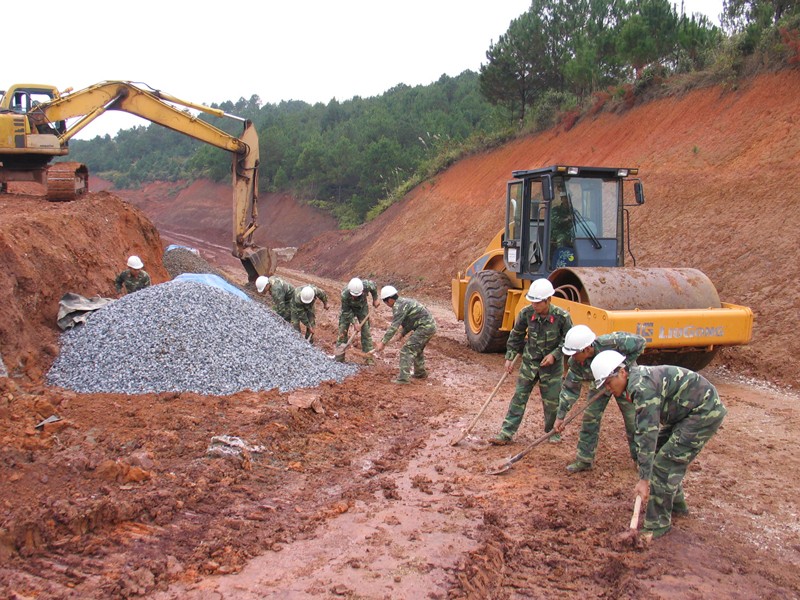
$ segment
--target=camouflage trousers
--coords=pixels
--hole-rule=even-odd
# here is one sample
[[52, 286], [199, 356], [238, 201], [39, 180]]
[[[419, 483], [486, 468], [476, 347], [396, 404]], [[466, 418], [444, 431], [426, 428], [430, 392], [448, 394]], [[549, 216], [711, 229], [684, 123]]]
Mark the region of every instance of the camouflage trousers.
[[304, 338], [313, 344], [313, 334], [311, 330], [315, 325], [315, 313], [313, 308], [313, 304], [309, 305], [310, 309], [294, 306], [291, 312], [291, 323], [295, 330], [302, 333], [301, 328], [301, 324], [305, 325], [305, 329]]
[[279, 303], [275, 303], [273, 308], [277, 314], [287, 322], [291, 322], [291, 302], [281, 302]]
[[[599, 437], [601, 422], [604, 412], [611, 398], [610, 393], [605, 395], [591, 403], [584, 412], [578, 441], [576, 457], [578, 461], [591, 464], [594, 460]], [[623, 399], [615, 398], [617, 404], [622, 414], [630, 454], [633, 460], [637, 461], [637, 451], [634, 439], [635, 429], [635, 408], [632, 402]]]
[[[369, 310], [368, 306], [364, 306], [363, 309], [349, 310], [341, 312], [339, 318], [337, 345], [347, 344], [348, 339], [348, 334], [351, 323], [360, 323], [367, 315]], [[370, 321], [366, 320], [363, 325], [360, 332], [361, 346], [362, 351], [367, 352], [371, 351], [374, 347], [371, 333]]]
[[404, 381], [408, 381], [413, 367], [414, 376], [420, 378], [427, 376], [427, 372], [425, 364], [424, 351], [425, 347], [436, 332], [436, 326], [434, 322], [428, 325], [423, 325], [414, 330], [408, 337], [400, 351], [398, 380]]
[[563, 372], [563, 361], [558, 361], [552, 366], [543, 368], [539, 366], [541, 359], [523, 360], [517, 381], [515, 392], [512, 398], [501, 429], [501, 436], [512, 438], [520, 426], [531, 391], [538, 380], [544, 415], [544, 432], [551, 431], [555, 422], [557, 413]]
[[716, 432], [728, 411], [716, 394], [711, 400], [693, 411], [679, 423], [669, 427], [662, 427], [659, 433], [657, 449], [650, 480], [650, 498], [647, 506], [644, 524], [645, 529], [665, 528], [671, 526], [671, 516], [674, 502], [685, 502], [682, 481], [689, 465]]

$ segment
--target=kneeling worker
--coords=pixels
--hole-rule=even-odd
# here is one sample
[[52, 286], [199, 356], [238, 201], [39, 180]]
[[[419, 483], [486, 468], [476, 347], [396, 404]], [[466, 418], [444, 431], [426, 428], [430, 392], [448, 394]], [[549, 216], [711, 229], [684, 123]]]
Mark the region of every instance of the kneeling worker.
[[151, 279], [148, 273], [143, 269], [144, 265], [139, 256], [133, 255], [127, 259], [127, 269], [121, 272], [115, 279], [115, 286], [117, 293], [121, 292], [123, 286], [127, 294], [129, 294], [148, 287], [151, 285]]
[[425, 347], [436, 332], [436, 324], [433, 317], [426, 307], [416, 300], [409, 298], [400, 298], [396, 289], [392, 286], [384, 286], [381, 290], [381, 299], [393, 310], [393, 319], [382, 340], [376, 344], [375, 351], [380, 352], [400, 328], [401, 332], [401, 338], [410, 333], [411, 334], [400, 350], [399, 375], [391, 382], [399, 384], [408, 384], [412, 366], [414, 371], [413, 376], [420, 379], [425, 379], [428, 375], [425, 364], [424, 351]]
[[633, 489], [646, 506], [644, 525], [645, 540], [661, 537], [670, 530], [672, 514], [688, 514], [682, 482], [689, 465], [719, 428], [727, 412], [714, 386], [699, 374], [684, 368], [673, 366], [634, 366], [629, 369], [625, 367], [625, 356], [613, 350], [606, 350], [598, 354], [590, 364], [597, 389], [604, 387], [616, 397], [626, 397], [633, 405], [636, 412], [635, 427], [635, 439], [638, 449], [639, 480]]
[[[646, 340], [640, 335], [623, 332], [615, 332], [597, 337], [587, 325], [576, 325], [567, 332], [562, 350], [563, 354], [570, 357], [568, 364], [568, 372], [562, 384], [555, 428], [558, 432], [562, 432], [564, 428], [563, 420], [580, 395], [583, 382], [590, 382], [589, 396], [593, 396], [596, 390], [593, 384], [594, 379], [591, 369], [591, 361], [596, 355], [605, 350], [615, 350], [625, 356], [625, 366], [629, 371], [645, 348]], [[565, 468], [570, 474], [590, 469], [593, 464], [598, 441], [601, 421], [611, 396], [608, 392], [585, 409], [578, 441], [576, 460]], [[631, 457], [636, 462], [636, 448], [633, 440], [635, 429], [635, 413], [633, 405], [625, 399], [617, 397], [616, 401], [622, 414]]]

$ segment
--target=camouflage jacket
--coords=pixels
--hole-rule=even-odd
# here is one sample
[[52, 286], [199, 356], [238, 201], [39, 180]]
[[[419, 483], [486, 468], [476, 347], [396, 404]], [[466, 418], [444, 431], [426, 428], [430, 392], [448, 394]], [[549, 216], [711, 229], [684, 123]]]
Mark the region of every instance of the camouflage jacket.
[[523, 352], [523, 361], [534, 361], [538, 363], [547, 355], [552, 355], [556, 361], [564, 360], [562, 350], [565, 334], [572, 326], [571, 316], [565, 311], [551, 304], [547, 315], [540, 317], [536, 315], [534, 308], [530, 305], [524, 308], [518, 315], [507, 343], [506, 360], [513, 360], [519, 352]]
[[362, 311], [368, 303], [367, 294], [372, 296], [373, 302], [377, 300], [378, 296], [378, 289], [376, 284], [372, 280], [363, 279], [364, 291], [360, 296], [353, 296], [346, 285], [341, 292], [341, 313], [348, 311], [352, 313]]
[[143, 270], [139, 270], [139, 274], [138, 277], [134, 277], [130, 270], [125, 270], [118, 275], [115, 280], [115, 285], [117, 292], [120, 292], [123, 286], [125, 287], [127, 293], [131, 293], [149, 287], [151, 284], [151, 280], [149, 274]]
[[[307, 286], [299, 286], [294, 289], [292, 301], [294, 307], [311, 309], [314, 305], [314, 301], [308, 304], [304, 304], [301, 299], [301, 294], [302, 288]], [[318, 299], [327, 307], [328, 298], [324, 290], [312, 285], [315, 295], [315, 300]]]
[[[591, 395], [595, 390], [594, 379], [590, 365], [593, 357], [588, 358], [581, 363], [572, 356], [568, 362], [568, 371], [563, 383], [559, 399], [557, 419], [563, 419], [570, 410], [580, 395], [583, 382], [591, 382], [589, 390]], [[592, 344], [594, 351], [594, 356], [605, 350], [615, 350], [625, 356], [625, 365], [628, 370], [636, 365], [636, 361], [643, 351], [646, 343], [645, 338], [639, 335], [625, 332], [614, 332], [609, 334], [598, 336]]]
[[393, 319], [382, 340], [384, 344], [388, 343], [399, 329], [401, 329], [401, 336], [405, 335], [409, 332], [422, 327], [431, 327], [436, 328], [436, 324], [433, 317], [426, 307], [416, 300], [409, 298], [398, 298], [395, 302], [392, 308], [393, 312]]
[[635, 406], [636, 415], [635, 420], [636, 426], [635, 441], [638, 446], [639, 479], [649, 479], [653, 466], [660, 427], [664, 426], [671, 427], [683, 420], [693, 412], [699, 410], [707, 413], [724, 408], [714, 386], [702, 376], [692, 371], [680, 367], [663, 365], [661, 366], [634, 366], [629, 372], [626, 394]]
[[291, 284], [276, 276], [269, 277], [270, 287], [270, 292], [274, 305], [285, 305], [291, 302], [294, 295], [295, 289]]

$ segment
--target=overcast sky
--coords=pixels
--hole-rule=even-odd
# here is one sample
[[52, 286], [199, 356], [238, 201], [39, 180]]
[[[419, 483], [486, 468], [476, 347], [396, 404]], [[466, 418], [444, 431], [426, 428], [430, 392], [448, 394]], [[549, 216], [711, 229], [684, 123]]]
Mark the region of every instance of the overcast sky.
[[[34, 13], [23, 10], [6, 20], [1, 90], [14, 83], [45, 83], [77, 90], [105, 80], [126, 80], [143, 83], [193, 103], [210, 104], [258, 95], [264, 104], [293, 99], [313, 103], [379, 95], [400, 83], [412, 85], [428, 85], [444, 74], [455, 76], [468, 69], [478, 72], [490, 44], [507, 31], [510, 21], [528, 10], [531, 0], [406, 0], [389, 2], [380, 0], [242, 0], [207, 4], [182, 0], [139, 0], [129, 3], [87, 0], [64, 4], [63, 0], [37, 0]], [[78, 135], [85, 139], [148, 123], [131, 115], [108, 112]], [[718, 25], [723, 0], [685, 0], [685, 12], [705, 14]]]

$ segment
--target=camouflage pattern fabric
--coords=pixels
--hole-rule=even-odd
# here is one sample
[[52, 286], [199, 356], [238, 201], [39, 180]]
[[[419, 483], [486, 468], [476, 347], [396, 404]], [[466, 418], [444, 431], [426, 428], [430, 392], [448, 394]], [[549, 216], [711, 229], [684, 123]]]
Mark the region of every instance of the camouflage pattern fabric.
[[115, 278], [115, 288], [119, 293], [124, 285], [126, 293], [132, 293], [150, 286], [151, 284], [151, 280], [149, 274], [143, 270], [139, 270], [138, 277], [134, 277], [130, 270], [124, 270]]
[[386, 345], [400, 328], [402, 336], [411, 332], [400, 351], [398, 381], [408, 381], [413, 367], [414, 377], [423, 378], [427, 376], [424, 354], [425, 347], [436, 332], [436, 324], [433, 317], [424, 305], [412, 298], [398, 298], [392, 307], [393, 313], [393, 319], [383, 338], [382, 342]]
[[639, 479], [650, 480], [650, 497], [645, 514], [644, 529], [651, 530], [670, 528], [673, 503], [685, 504], [682, 482], [689, 465], [719, 428], [727, 412], [714, 386], [699, 374], [684, 368], [672, 366], [637, 366], [630, 370], [626, 391], [636, 410], [636, 429], [635, 440], [638, 447]]
[[269, 277], [270, 285], [270, 292], [273, 303], [273, 308], [278, 315], [288, 322], [291, 322], [291, 308], [295, 290], [294, 286], [282, 279], [276, 276]]
[[[580, 395], [583, 382], [589, 382], [589, 398], [597, 392], [593, 382], [594, 378], [590, 366], [593, 357], [605, 350], [614, 350], [624, 355], [626, 368], [630, 371], [645, 348], [646, 341], [644, 337], [624, 332], [616, 332], [598, 336], [592, 344], [594, 355], [579, 363], [573, 355], [568, 362], [568, 371], [562, 385], [559, 401], [557, 419], [564, 419]], [[602, 417], [611, 397], [609, 392], [594, 402], [584, 411], [577, 449], [577, 461], [592, 464], [595, 456]], [[615, 398], [616, 402], [622, 414], [631, 457], [635, 461], [637, 457], [636, 447], [634, 442], [635, 424], [635, 411], [633, 405], [626, 399]]]
[[[369, 311], [368, 293], [372, 296], [373, 302], [378, 299], [378, 289], [376, 284], [370, 280], [363, 279], [364, 291], [360, 296], [353, 296], [346, 285], [341, 293], [341, 306], [339, 319], [337, 345], [344, 344], [348, 341], [348, 333], [350, 325], [354, 323], [360, 323], [367, 315]], [[365, 353], [373, 349], [373, 343], [369, 319], [361, 328], [361, 348]]]
[[303, 286], [296, 288], [293, 294], [291, 306], [291, 325], [299, 332], [301, 332], [301, 323], [306, 329], [303, 337], [313, 344], [313, 333], [308, 329], [312, 329], [316, 326], [315, 313], [315, 301], [317, 298], [327, 306], [327, 296], [325, 292], [315, 286], [311, 286], [314, 290], [315, 296], [315, 300], [310, 303], [306, 304], [302, 302], [300, 295]]
[[[548, 313], [542, 317], [537, 316], [533, 306], [528, 306], [519, 313], [507, 343], [506, 360], [512, 360], [522, 351], [522, 362], [514, 393], [501, 429], [501, 437], [512, 438], [520, 426], [530, 395], [538, 379], [544, 415], [544, 431], [549, 432], [555, 423], [563, 370], [563, 355], [562, 350], [565, 334], [572, 326], [571, 318], [567, 312], [551, 304]], [[552, 355], [555, 363], [548, 367], [541, 367], [540, 363], [546, 355]]]

